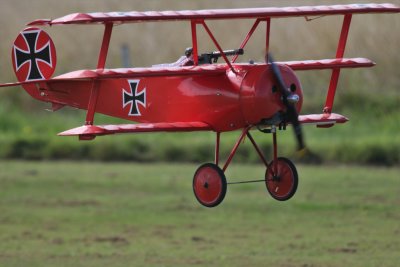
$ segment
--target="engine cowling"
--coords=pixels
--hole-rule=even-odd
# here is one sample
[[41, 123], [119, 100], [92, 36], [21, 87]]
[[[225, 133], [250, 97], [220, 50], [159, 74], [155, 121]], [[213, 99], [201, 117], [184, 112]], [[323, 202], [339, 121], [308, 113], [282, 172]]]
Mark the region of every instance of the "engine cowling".
[[[258, 124], [262, 120], [270, 119], [279, 112], [285, 112], [286, 108], [282, 101], [282, 95], [279, 90], [271, 69], [271, 65], [261, 65], [252, 67], [246, 74], [242, 82], [240, 90], [240, 105], [243, 116], [247, 124], [252, 125]], [[284, 81], [293, 96], [297, 95], [298, 97], [297, 103], [295, 103], [296, 109], [299, 113], [302, 107], [303, 97], [302, 88], [299, 80], [292, 69], [285, 65], [278, 65]]]

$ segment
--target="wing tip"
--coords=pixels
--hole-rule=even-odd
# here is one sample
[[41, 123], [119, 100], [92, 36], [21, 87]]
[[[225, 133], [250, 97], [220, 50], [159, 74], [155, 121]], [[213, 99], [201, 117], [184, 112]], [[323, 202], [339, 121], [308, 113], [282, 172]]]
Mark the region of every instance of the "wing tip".
[[82, 126], [70, 129], [57, 134], [59, 136], [72, 136], [91, 135], [101, 135], [106, 133], [107, 131], [103, 128], [98, 126], [92, 125], [85, 125], [83, 126]]

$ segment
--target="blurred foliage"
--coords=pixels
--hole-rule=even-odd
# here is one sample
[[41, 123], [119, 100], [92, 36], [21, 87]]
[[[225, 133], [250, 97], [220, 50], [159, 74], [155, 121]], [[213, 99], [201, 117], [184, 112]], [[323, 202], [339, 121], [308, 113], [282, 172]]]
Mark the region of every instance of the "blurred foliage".
[[[395, 165], [400, 163], [400, 103], [398, 65], [400, 58], [398, 47], [400, 21], [396, 15], [356, 15], [353, 19], [346, 51], [347, 57], [367, 57], [377, 62], [377, 66], [370, 69], [342, 70], [333, 112], [338, 112], [350, 117], [351, 122], [328, 129], [305, 128], [309, 153], [299, 160], [310, 162], [323, 162], [330, 161], [369, 164]], [[187, 161], [191, 162], [212, 161], [215, 137], [213, 133], [161, 134], [144, 134], [101, 137], [91, 142], [79, 142], [74, 138], [57, 138], [56, 133], [81, 125], [84, 121], [84, 112], [66, 108], [58, 112], [45, 114], [46, 105], [33, 100], [19, 88], [2, 88], [0, 92], [0, 158], [45, 159], [89, 159], [105, 161], [127, 160], [132, 161]], [[0, 82], [15, 80], [9, 58], [11, 44], [19, 31], [29, 22], [39, 18], [54, 18], [77, 12], [185, 9], [234, 8], [267, 6], [265, 2], [257, 0], [243, 1], [180, 1], [176, 0], [160, 1], [64, 1], [36, 0], [33, 8], [25, 8], [32, 3], [27, 0], [16, 1], [5, 0], [0, 3], [0, 18], [2, 38], [0, 45]], [[131, 52], [131, 60], [134, 66], [148, 66], [158, 63], [175, 61], [191, 43], [190, 28], [188, 23], [169, 22], [122, 25], [114, 29], [106, 67], [121, 67], [120, 47], [126, 44]], [[334, 56], [341, 25], [343, 19], [339, 16], [319, 18], [308, 22], [301, 18], [276, 19], [272, 21], [270, 49], [277, 60], [288, 60], [330, 58]], [[56, 44], [58, 63], [55, 75], [82, 68], [95, 68], [103, 29], [97, 26], [46, 27]], [[330, 76], [330, 71], [298, 72], [303, 87], [305, 98], [303, 113], [321, 113]], [[229, 21], [208, 22], [224, 49], [237, 48], [251, 26], [253, 21], [242, 20], [234, 25]], [[240, 59], [244, 62], [250, 60], [263, 61], [265, 37], [264, 30], [261, 26], [255, 33], [245, 50], [245, 55]], [[279, 135], [280, 155], [293, 156], [295, 147], [291, 129]], [[258, 158], [251, 145], [248, 141], [239, 150], [234, 160], [242, 162], [259, 162]], [[227, 156], [239, 132], [223, 134], [221, 154]], [[308, 0], [300, 3], [293, 1], [268, 1], [268, 6], [320, 5], [320, 1]], [[254, 132], [256, 138], [267, 155], [271, 154], [271, 137]], [[200, 51], [211, 51], [216, 49], [206, 36], [203, 30], [199, 28]], [[121, 121], [99, 115], [95, 123], [121, 123]], [[364, 1], [341, 1], [341, 4], [363, 2]], [[328, 0], [322, 4], [336, 4], [338, 1]]]
[[[0, 109], [0, 158], [26, 159], [33, 160], [53, 159], [115, 161], [126, 161], [149, 162], [159, 161], [190, 162], [205, 162], [213, 161], [214, 151], [215, 134], [211, 132], [177, 133], [161, 133], [126, 135], [117, 135], [98, 137], [93, 141], [79, 141], [73, 137], [57, 137], [56, 133], [82, 124], [85, 112], [66, 109], [53, 113], [42, 111], [24, 113], [19, 111], [18, 106], [8, 110]], [[291, 127], [278, 133], [279, 154], [288, 157], [294, 157], [297, 161], [313, 163], [332, 162], [384, 165], [400, 165], [400, 145], [399, 128], [400, 116], [399, 110], [400, 97], [376, 97], [349, 92], [342, 95], [336, 111], [350, 117], [350, 121], [343, 125], [337, 125], [328, 129], [322, 129], [311, 126], [303, 127], [309, 151], [301, 157], [297, 156]], [[240, 147], [234, 159], [235, 162], [259, 163], [260, 161], [250, 142], [246, 141]], [[240, 133], [238, 132], [223, 133], [221, 137], [221, 160], [226, 158]], [[267, 157], [271, 158], [271, 137], [254, 130], [252, 134]], [[96, 118], [97, 124], [122, 123], [119, 121], [99, 114]]]

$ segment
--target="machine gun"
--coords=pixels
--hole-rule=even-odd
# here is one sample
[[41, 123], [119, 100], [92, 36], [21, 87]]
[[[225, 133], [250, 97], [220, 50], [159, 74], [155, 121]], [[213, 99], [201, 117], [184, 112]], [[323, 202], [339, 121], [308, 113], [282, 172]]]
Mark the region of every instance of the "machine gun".
[[[208, 64], [217, 63], [218, 59], [222, 56], [222, 53], [219, 51], [213, 51], [215, 52], [205, 53], [201, 54], [198, 58], [199, 65], [200, 64]], [[223, 53], [227, 56], [243, 55], [244, 53], [244, 51], [241, 47], [240, 49], [228, 50], [224, 50]]]

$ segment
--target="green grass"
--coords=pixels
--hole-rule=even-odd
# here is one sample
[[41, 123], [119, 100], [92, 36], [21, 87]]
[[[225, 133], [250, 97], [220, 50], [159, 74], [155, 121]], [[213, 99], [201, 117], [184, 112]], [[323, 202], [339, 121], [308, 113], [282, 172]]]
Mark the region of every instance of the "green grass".
[[[399, 168], [356, 167], [341, 165], [316, 167], [299, 165], [300, 185], [294, 198], [286, 202], [278, 202], [269, 197], [263, 184], [230, 186], [224, 202], [212, 210], [199, 205], [192, 194], [191, 179], [197, 165], [183, 164], [161, 164], [36, 162], [2, 161], [0, 167], [0, 266], [213, 266], [373, 266], [397, 266], [400, 259], [400, 225], [400, 193]], [[228, 180], [235, 181], [241, 178], [251, 179], [263, 177], [264, 169], [259, 165], [233, 165], [227, 174]]]

